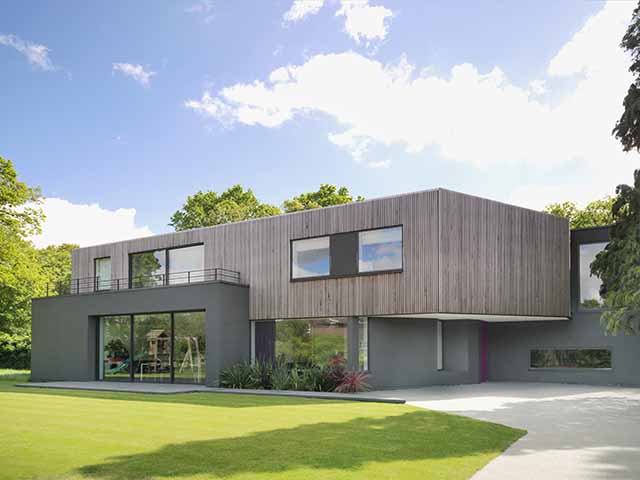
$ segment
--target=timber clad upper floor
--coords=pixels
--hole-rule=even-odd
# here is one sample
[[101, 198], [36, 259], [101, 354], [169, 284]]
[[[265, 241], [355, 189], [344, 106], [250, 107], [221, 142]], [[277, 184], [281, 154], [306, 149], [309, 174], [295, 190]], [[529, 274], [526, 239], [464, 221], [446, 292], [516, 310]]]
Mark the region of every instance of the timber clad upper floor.
[[[185, 246], [203, 248], [204, 270], [223, 269], [239, 273], [239, 282], [249, 286], [250, 319], [391, 315], [428, 313], [479, 314], [566, 317], [570, 314], [569, 286], [570, 238], [568, 221], [562, 218], [442, 189], [438, 189], [301, 212], [78, 249], [73, 252], [72, 277], [77, 278], [95, 277], [102, 266], [100, 259], [108, 258], [110, 279], [131, 278], [131, 254]], [[385, 272], [366, 271], [356, 264], [359, 233], [385, 227], [400, 228], [392, 231], [395, 241], [400, 238], [400, 258]], [[319, 248], [329, 248], [331, 253], [328, 275], [300, 280], [291, 268], [294, 240], [317, 237]], [[186, 248], [181, 263], [190, 265]]]

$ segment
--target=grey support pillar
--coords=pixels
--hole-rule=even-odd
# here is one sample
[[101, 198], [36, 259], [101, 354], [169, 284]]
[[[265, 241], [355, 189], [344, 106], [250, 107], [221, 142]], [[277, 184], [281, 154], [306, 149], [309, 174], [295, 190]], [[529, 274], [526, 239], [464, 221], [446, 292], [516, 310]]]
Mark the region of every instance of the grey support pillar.
[[349, 317], [347, 325], [347, 370], [358, 370], [359, 366], [358, 357], [359, 359], [359, 342], [358, 321], [358, 317]]

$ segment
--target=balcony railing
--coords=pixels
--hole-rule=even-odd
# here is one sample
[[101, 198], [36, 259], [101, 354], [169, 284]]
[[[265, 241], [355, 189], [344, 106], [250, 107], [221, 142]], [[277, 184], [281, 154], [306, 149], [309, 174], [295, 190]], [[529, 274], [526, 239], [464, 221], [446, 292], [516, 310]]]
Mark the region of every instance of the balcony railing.
[[220, 268], [179, 272], [173, 272], [165, 274], [154, 274], [141, 276], [112, 279], [103, 279], [99, 277], [88, 277], [72, 279], [67, 281], [48, 284], [46, 290], [46, 296], [71, 295], [86, 293], [103, 292], [155, 287], [180, 285], [212, 281], [219, 281], [240, 284], [240, 273], [236, 271]]

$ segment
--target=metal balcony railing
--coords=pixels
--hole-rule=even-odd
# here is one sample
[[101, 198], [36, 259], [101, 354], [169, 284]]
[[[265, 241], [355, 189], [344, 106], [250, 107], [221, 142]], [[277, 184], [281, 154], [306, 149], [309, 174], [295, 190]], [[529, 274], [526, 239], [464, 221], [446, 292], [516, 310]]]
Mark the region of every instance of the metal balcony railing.
[[232, 270], [220, 268], [179, 272], [173, 272], [165, 274], [157, 274], [111, 279], [103, 279], [99, 277], [86, 277], [73, 279], [66, 281], [47, 284], [45, 296], [71, 295], [87, 293], [114, 291], [141, 288], [148, 288], [165, 286], [180, 285], [210, 281], [221, 281], [240, 285], [240, 273]]

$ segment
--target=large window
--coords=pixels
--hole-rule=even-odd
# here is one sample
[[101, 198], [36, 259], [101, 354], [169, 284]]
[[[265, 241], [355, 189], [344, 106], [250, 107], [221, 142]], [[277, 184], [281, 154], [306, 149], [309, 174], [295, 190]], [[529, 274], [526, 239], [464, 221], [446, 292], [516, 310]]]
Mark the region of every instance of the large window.
[[579, 269], [580, 279], [579, 283], [580, 295], [580, 306], [583, 308], [599, 308], [603, 306], [599, 291], [602, 281], [596, 276], [592, 275], [590, 270], [591, 264], [594, 261], [597, 254], [604, 249], [607, 243], [592, 243], [590, 244], [583, 244], [579, 246]]
[[107, 290], [111, 288], [111, 257], [105, 257], [103, 258], [96, 258], [94, 262], [95, 276], [95, 285], [97, 290]]
[[99, 319], [99, 378], [106, 380], [131, 380], [147, 382], [205, 383], [206, 369], [205, 313], [201, 311], [113, 316], [104, 316]]
[[134, 253], [130, 255], [130, 262], [131, 288], [149, 287], [203, 281], [207, 279], [204, 270], [204, 245], [199, 245]]
[[166, 250], [157, 250], [145, 252], [130, 254], [131, 287], [136, 288], [157, 286], [165, 284], [166, 266]]
[[100, 370], [100, 374], [99, 378], [106, 380], [115, 380], [128, 381], [130, 378], [130, 371], [131, 325], [129, 316], [108, 316], [100, 318], [100, 343], [101, 361], [99, 365]]
[[292, 241], [292, 278], [296, 279], [301, 278], [310, 278], [315, 277], [328, 276], [330, 272], [330, 237], [322, 237], [299, 240]]
[[359, 272], [371, 272], [391, 270], [401, 270], [403, 266], [403, 250], [402, 227], [393, 227], [359, 232], [358, 244], [359, 264], [358, 266]]
[[276, 361], [292, 366], [325, 365], [333, 360], [341, 359], [347, 361], [347, 319], [341, 318], [324, 318], [309, 320], [289, 320], [275, 321], [275, 353]]
[[175, 284], [186, 283], [194, 281], [201, 281], [205, 280], [204, 271], [204, 245], [197, 245], [193, 246], [178, 248], [168, 250], [168, 267], [169, 271], [168, 280], [168, 284]]
[[575, 368], [602, 369], [608, 369], [612, 368], [612, 358], [610, 349], [596, 348], [586, 349], [535, 349], [530, 351], [530, 368], [566, 368], [571, 369]]
[[174, 313], [174, 330], [175, 334], [174, 341], [174, 381], [177, 383], [204, 383], [206, 369], [205, 366], [205, 353], [206, 349], [205, 340], [205, 316], [204, 312]]

